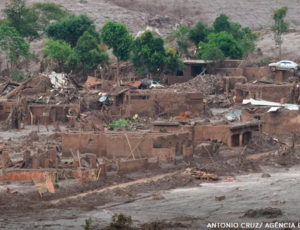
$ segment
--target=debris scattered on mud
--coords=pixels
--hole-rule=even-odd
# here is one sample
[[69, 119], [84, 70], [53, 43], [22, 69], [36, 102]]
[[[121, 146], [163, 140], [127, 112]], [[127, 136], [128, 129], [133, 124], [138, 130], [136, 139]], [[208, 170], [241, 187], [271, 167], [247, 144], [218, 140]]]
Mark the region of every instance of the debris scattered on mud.
[[263, 173], [261, 177], [264, 178], [268, 178], [272, 176], [269, 174]]
[[214, 94], [216, 90], [220, 92], [223, 88], [223, 77], [220, 75], [198, 75], [198, 76], [184, 83], [171, 85], [169, 88], [176, 90], [177, 92], [184, 91], [198, 91], [203, 93], [203, 95], [209, 95]]
[[277, 208], [267, 207], [268, 208], [253, 210], [251, 209], [247, 211], [244, 215], [244, 217], [255, 218], [264, 218], [262, 217], [269, 218], [276, 218], [283, 215], [281, 210]]

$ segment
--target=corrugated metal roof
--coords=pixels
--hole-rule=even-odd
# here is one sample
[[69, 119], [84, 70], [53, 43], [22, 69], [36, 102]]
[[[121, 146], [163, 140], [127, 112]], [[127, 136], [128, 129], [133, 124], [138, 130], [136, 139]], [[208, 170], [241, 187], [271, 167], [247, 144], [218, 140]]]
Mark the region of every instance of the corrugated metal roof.
[[235, 121], [236, 119], [240, 119], [241, 113], [242, 113], [242, 109], [235, 109], [231, 111], [226, 115], [227, 120], [230, 121]]
[[275, 110], [275, 108], [277, 108], [284, 107], [285, 109], [292, 110], [299, 110], [299, 106], [298, 105], [290, 104], [283, 104], [276, 102], [272, 102], [261, 100], [250, 99], [248, 100], [243, 100], [242, 104], [249, 104], [259, 106], [264, 106], [273, 107], [267, 112], [277, 111], [278, 109]]

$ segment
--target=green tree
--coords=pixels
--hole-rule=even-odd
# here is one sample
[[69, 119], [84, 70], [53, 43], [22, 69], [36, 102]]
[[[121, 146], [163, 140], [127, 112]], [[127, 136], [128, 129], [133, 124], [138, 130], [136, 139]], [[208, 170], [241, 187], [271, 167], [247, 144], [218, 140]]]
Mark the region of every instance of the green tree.
[[176, 49], [174, 48], [170, 48], [166, 50], [166, 65], [164, 69], [164, 73], [173, 75], [177, 73], [178, 71], [182, 71], [185, 70], [185, 66], [183, 62], [179, 57], [176, 52]]
[[216, 18], [215, 22], [213, 24], [215, 34], [216, 33], [223, 32], [221, 31], [231, 32], [231, 24], [229, 18], [226, 14], [221, 14], [220, 16]]
[[172, 37], [176, 39], [177, 45], [177, 50], [179, 54], [180, 58], [181, 57], [185, 55], [188, 56], [189, 37], [190, 28], [185, 26], [181, 24], [180, 24], [172, 34]]
[[153, 74], [157, 74], [158, 76], [163, 72], [166, 62], [166, 55], [164, 47], [164, 42], [161, 38], [157, 38], [149, 31], [145, 31], [142, 35], [134, 40], [132, 47], [132, 54], [131, 59], [134, 65], [137, 72], [141, 75], [145, 76], [149, 74], [151, 79]]
[[197, 53], [196, 57], [200, 59], [202, 59], [208, 61], [219, 62], [225, 60], [225, 57], [223, 52], [218, 48], [214, 46], [206, 46], [204, 50], [200, 53]]
[[79, 39], [75, 48], [75, 53], [77, 54], [72, 54], [69, 59], [68, 61], [69, 65], [75, 65], [77, 61], [80, 66], [85, 69], [92, 69], [96, 68], [99, 64], [103, 64], [108, 63], [109, 57], [107, 53], [102, 49], [99, 48], [98, 39], [88, 32], [86, 31]]
[[[224, 57], [228, 57], [232, 59], [239, 59], [243, 57], [243, 51], [239, 44], [238, 43], [234, 38], [232, 34], [225, 32], [219, 32], [221, 33], [214, 34], [210, 34], [208, 37], [208, 43], [205, 43], [201, 42], [199, 46], [200, 48], [200, 54], [196, 55], [199, 57], [208, 52], [213, 54], [213, 52], [208, 50], [213, 49], [217, 48], [222, 51], [224, 55]], [[216, 50], [214, 51], [216, 54]]]
[[281, 55], [282, 49], [283, 39], [282, 37], [283, 33], [287, 32], [289, 27], [289, 24], [285, 19], [288, 9], [288, 7], [283, 7], [276, 10], [274, 10], [273, 15], [274, 24], [272, 25], [271, 30], [273, 31], [274, 35], [274, 39], [276, 44], [279, 45], [279, 59], [281, 59]]
[[25, 38], [30, 42], [35, 40], [40, 39], [44, 32], [46, 26], [50, 24], [51, 21], [55, 20], [59, 20], [63, 17], [67, 15], [66, 11], [62, 9], [62, 6], [51, 3], [37, 3], [31, 6], [26, 6], [26, 0], [12, 0], [8, 3], [7, 3], [3, 11], [6, 17], [7, 25], [14, 28], [18, 31], [19, 35]]
[[119, 86], [120, 82], [120, 78], [119, 73], [120, 75], [119, 66], [119, 61], [126, 61], [130, 58], [130, 54], [132, 42], [133, 40], [132, 36], [127, 28], [125, 24], [122, 24], [111, 21], [107, 21], [109, 22], [106, 22], [102, 29], [102, 31], [101, 36], [103, 41], [108, 47], [108, 48], [113, 50], [113, 54], [117, 59], [117, 83]]
[[197, 47], [200, 42], [207, 42], [208, 35], [213, 32], [213, 29], [209, 27], [201, 22], [198, 22], [195, 27], [191, 28], [189, 32], [189, 38]]
[[4, 55], [7, 59], [8, 62], [12, 64], [11, 68], [12, 66], [13, 68], [13, 64], [18, 64], [19, 60], [19, 58], [23, 57], [24, 58], [28, 58], [30, 54], [29, 49], [29, 44], [25, 43], [24, 39], [21, 37], [19, 35], [15, 28], [5, 26], [1, 26], [3, 27], [0, 27], [0, 50]]
[[70, 44], [73, 47], [75, 47], [79, 38], [87, 31], [88, 32], [94, 37], [96, 38], [98, 44], [100, 44], [100, 35], [96, 30], [96, 28], [92, 19], [86, 15], [82, 14], [77, 16], [73, 15], [63, 18], [55, 23], [50, 25], [46, 28], [46, 34], [49, 38], [53, 38], [55, 40], [63, 40]]
[[26, 0], [11, 0], [11, 1], [8, 5], [8, 2], [3, 10], [3, 11], [5, 15], [8, 22], [8, 26], [13, 27], [16, 29], [20, 36], [24, 37], [25, 38], [30, 42], [38, 38], [39, 36], [39, 30], [40, 30], [38, 21], [38, 17], [31, 9], [26, 6]]
[[69, 12], [63, 8], [63, 6], [58, 4], [50, 3], [36, 3], [32, 5], [31, 8], [34, 12], [34, 13], [38, 15], [38, 21], [40, 25], [40, 29], [42, 29], [42, 31], [45, 31], [46, 27], [49, 26], [51, 21], [58, 21], [65, 17], [69, 16]]
[[70, 45], [64, 41], [50, 39], [46, 41], [44, 45], [44, 49], [42, 51], [46, 58], [54, 60], [57, 63], [58, 67], [58, 72], [64, 71], [63, 70], [64, 68], [70, 55], [74, 52]]

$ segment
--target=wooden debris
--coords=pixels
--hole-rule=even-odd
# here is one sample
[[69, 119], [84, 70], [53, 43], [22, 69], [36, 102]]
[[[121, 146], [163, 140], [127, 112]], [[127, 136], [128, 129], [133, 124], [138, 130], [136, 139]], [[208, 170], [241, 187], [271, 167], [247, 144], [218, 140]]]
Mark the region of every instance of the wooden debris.
[[215, 197], [216, 202], [217, 201], [221, 201], [226, 199], [226, 197], [225, 196], [221, 196], [219, 197]]
[[185, 171], [189, 173], [194, 176], [194, 177], [198, 179], [215, 180], [219, 180], [219, 177], [215, 174], [207, 173], [203, 171], [195, 169], [187, 168]]

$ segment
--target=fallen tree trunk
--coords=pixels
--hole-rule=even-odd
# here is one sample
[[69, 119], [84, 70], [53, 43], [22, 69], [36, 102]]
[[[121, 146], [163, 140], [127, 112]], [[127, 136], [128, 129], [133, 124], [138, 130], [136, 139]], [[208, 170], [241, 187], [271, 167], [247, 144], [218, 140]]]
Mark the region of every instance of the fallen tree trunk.
[[25, 88], [26, 83], [30, 81], [32, 78], [30, 78], [25, 81], [26, 82], [21, 83], [18, 87], [14, 89], [3, 97], [3, 99], [10, 99], [16, 95], [22, 90]]

